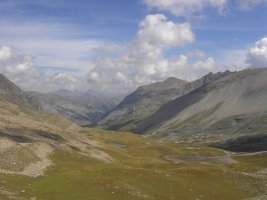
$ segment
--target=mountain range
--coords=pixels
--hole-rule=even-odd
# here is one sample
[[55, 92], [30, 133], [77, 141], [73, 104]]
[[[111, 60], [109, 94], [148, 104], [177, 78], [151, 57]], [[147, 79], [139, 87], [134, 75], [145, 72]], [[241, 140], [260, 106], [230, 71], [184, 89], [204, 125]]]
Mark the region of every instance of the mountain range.
[[179, 142], [205, 142], [223, 139], [227, 137], [231, 137], [249, 134], [259, 134], [266, 133], [267, 129], [266, 123], [267, 117], [267, 69], [250, 69], [238, 72], [232, 72], [228, 71], [216, 73], [210, 73], [196, 81], [190, 82], [185, 81], [174, 78], [167, 79], [166, 81], [140, 87], [134, 92], [128, 96], [116, 107], [102, 119], [99, 123], [103, 128], [114, 130], [129, 131], [140, 134], [148, 134], [166, 141]]
[[210, 73], [197, 80], [190, 82], [172, 77], [162, 82], [153, 83], [149, 85], [139, 87], [136, 91], [124, 98], [120, 104], [120, 98], [109, 98], [98, 96], [91, 92], [80, 92], [63, 90], [48, 94], [43, 94], [36, 92], [24, 92], [4, 76], [0, 75], [0, 94], [4, 100], [34, 111], [48, 113], [59, 114], [81, 126], [86, 126], [96, 124], [105, 129], [120, 131], [128, 131], [139, 134], [147, 134], [165, 141], [178, 142], [211, 142], [228, 138], [251, 134], [262, 134], [266, 132], [267, 128], [266, 124], [267, 116], [267, 69], [251, 69], [238, 72], [232, 72], [228, 71], [215, 73]]
[[0, 95], [5, 99], [10, 102], [21, 106], [34, 111], [46, 112], [50, 113], [59, 114], [68, 119], [76, 123], [81, 126], [93, 124], [99, 121], [103, 115], [104, 115], [118, 104], [120, 100], [119, 98], [110, 98], [98, 96], [94, 96], [88, 92], [84, 93], [79, 93], [66, 90], [53, 93], [44, 94], [37, 92], [28, 92], [22, 90], [12, 82], [5, 77], [4, 75], [0, 74]]
[[172, 77], [163, 82], [159, 82], [144, 86], [139, 87], [137, 90], [128, 96], [117, 106], [100, 121], [99, 124], [108, 129], [115, 130], [119, 130], [134, 131], [136, 125], [140, 122], [153, 114], [158, 110], [164, 105], [169, 102], [177, 98], [184, 96], [194, 90], [210, 83], [223, 77], [227, 76], [232, 73], [229, 71], [222, 73], [221, 72], [214, 74], [210, 73], [203, 77], [195, 81], [190, 82]]

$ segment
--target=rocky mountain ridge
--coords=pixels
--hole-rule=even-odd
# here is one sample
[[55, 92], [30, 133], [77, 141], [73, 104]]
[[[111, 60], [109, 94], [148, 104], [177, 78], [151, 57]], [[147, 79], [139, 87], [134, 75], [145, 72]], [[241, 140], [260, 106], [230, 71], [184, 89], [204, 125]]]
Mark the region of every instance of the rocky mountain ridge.
[[133, 131], [136, 125], [143, 120], [153, 114], [165, 104], [179, 97], [183, 96], [200, 87], [204, 85], [208, 84], [221, 78], [227, 76], [233, 72], [226, 71], [222, 73], [221, 72], [214, 74], [210, 73], [203, 77], [195, 81], [191, 82], [186, 81], [175, 78], [170, 78], [163, 82], [154, 83], [146, 86], [141, 86], [134, 92], [128, 96], [116, 107], [102, 119], [99, 124], [104, 127], [113, 130], [122, 130]]

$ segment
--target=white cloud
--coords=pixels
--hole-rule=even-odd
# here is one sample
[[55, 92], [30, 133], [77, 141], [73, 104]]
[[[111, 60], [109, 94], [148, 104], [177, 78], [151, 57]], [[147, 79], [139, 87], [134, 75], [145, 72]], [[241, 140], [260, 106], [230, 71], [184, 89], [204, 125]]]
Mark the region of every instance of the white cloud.
[[196, 62], [190, 61], [189, 57], [185, 55], [180, 55], [180, 56], [172, 58], [169, 61], [169, 65], [170, 71], [169, 76], [173, 76], [176, 77], [190, 81], [194, 80], [204, 75], [209, 72], [215, 72], [216, 70], [216, 64], [214, 60], [210, 57], [201, 59], [202, 60], [194, 61]]
[[165, 15], [161, 14], [157, 14], [153, 15], [147, 15], [144, 20], [143, 19], [139, 25], [139, 30], [137, 36], [137, 42], [145, 46], [151, 46], [159, 48], [164, 48], [181, 47], [185, 45], [194, 41], [194, 36], [191, 30], [190, 24], [186, 23], [180, 24], [175, 24], [175, 23], [171, 21], [167, 21], [167, 19]]
[[222, 12], [225, 8], [227, 4], [228, 0], [144, 0], [144, 1], [149, 7], [156, 8], [162, 10], [166, 10], [177, 16], [189, 16], [193, 15], [198, 14], [206, 8], [209, 7], [213, 7], [219, 10], [219, 12]]
[[211, 7], [216, 9], [221, 13], [222, 13], [230, 7], [239, 9], [245, 11], [250, 10], [264, 3], [267, 3], [267, 0], [143, 0], [147, 6], [148, 5], [151, 8], [156, 8], [160, 10], [167, 11], [177, 16], [178, 17], [182, 16], [183, 17], [191, 17], [193, 16], [198, 19], [202, 19], [206, 17], [201, 14], [206, 8]]
[[8, 46], [4, 46], [0, 48], [1, 49], [0, 52], [6, 52], [0, 55], [2, 55], [0, 61], [0, 69], [2, 73], [15, 74], [23, 74], [27, 72], [28, 73], [34, 73], [35, 69], [35, 66], [33, 57], [29, 55], [24, 55], [18, 54], [15, 50]]
[[1, 46], [0, 53], [0, 61], [9, 59], [11, 56], [12, 52], [12, 48], [7, 46], [3, 46], [2, 48]]
[[58, 73], [55, 73], [49, 77], [49, 81], [57, 84], [62, 84], [63, 82], [63, 84], [67, 82], [68, 83], [75, 83], [76, 81], [76, 79], [74, 78], [75, 77], [69, 74], [57, 72]]
[[254, 46], [249, 51], [247, 57], [247, 62], [250, 66], [251, 68], [262, 67], [267, 67], [267, 37], [266, 37], [262, 39], [261, 40], [256, 42]]
[[250, 10], [263, 3], [266, 3], [267, 1], [265, 0], [236, 0], [236, 1], [238, 8], [240, 8], [242, 10]]
[[203, 70], [211, 72], [215, 70], [215, 62], [213, 58], [209, 57], [205, 62], [201, 61], [196, 62], [193, 66], [193, 69], [197, 70], [201, 70], [201, 71]]
[[200, 61], [193, 62], [189, 56], [183, 55], [170, 58], [166, 58], [164, 54], [165, 50], [176, 48], [180, 48], [194, 41], [194, 35], [189, 24], [185, 23], [181, 24], [172, 22], [167, 20], [166, 16], [159, 14], [146, 16], [139, 24], [139, 29], [133, 42], [128, 46], [128, 50], [120, 56], [116, 58], [108, 57], [100, 57], [95, 61], [95, 65], [93, 69], [89, 71], [87, 78], [90, 86], [108, 94], [119, 94], [128, 92], [135, 89], [138, 86], [162, 80], [171, 76], [175, 76], [183, 79], [192, 80], [210, 71], [215, 71], [215, 63], [213, 59], [204, 57], [203, 53], [197, 52], [203, 56]]
[[220, 50], [217, 52], [215, 52], [216, 56], [217, 70], [222, 71], [228, 70], [233, 71], [238, 71], [243, 70], [248, 68], [248, 64], [246, 63], [247, 55], [247, 49], [249, 49], [245, 46], [243, 47], [238, 48], [240, 49], [234, 49]]

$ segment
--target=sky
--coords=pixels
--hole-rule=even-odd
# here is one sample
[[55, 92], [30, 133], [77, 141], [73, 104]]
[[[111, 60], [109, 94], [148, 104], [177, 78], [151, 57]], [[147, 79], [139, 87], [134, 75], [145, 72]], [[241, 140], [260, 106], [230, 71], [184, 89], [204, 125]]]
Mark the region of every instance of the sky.
[[139, 86], [165, 80], [169, 77], [175, 77], [190, 81], [194, 80], [208, 73], [229, 70], [236, 71], [251, 68], [267, 67], [267, 0], [89, 0], [0, 0], [0, 71], [25, 90], [44, 92], [51, 92], [61, 89], [65, 89], [82, 91], [91, 90], [96, 91], [100, 94], [110, 96], [124, 95], [133, 91]]

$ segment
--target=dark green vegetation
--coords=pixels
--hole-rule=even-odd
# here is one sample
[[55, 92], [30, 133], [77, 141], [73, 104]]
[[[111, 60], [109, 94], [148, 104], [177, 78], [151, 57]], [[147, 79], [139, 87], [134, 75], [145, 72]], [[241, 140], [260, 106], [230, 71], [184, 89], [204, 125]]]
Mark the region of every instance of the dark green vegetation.
[[[221, 156], [226, 154], [223, 151], [207, 147], [179, 145], [160, 143], [153, 139], [145, 138], [125, 133], [119, 133], [105, 132], [94, 129], [84, 129], [80, 131], [91, 139], [98, 142], [101, 150], [113, 158], [113, 162], [108, 163], [93, 158], [89, 155], [84, 155], [78, 150], [65, 151], [57, 150], [50, 156], [54, 164], [46, 171], [44, 176], [33, 178], [24, 176], [0, 174], [0, 199], [4, 200], [10, 197], [17, 199], [29, 199], [34, 197], [39, 200], [71, 200], [75, 199], [80, 200], [92, 199], [97, 200], [115, 199], [113, 200], [126, 199], [182, 199], [189, 200], [194, 199], [217, 200], [232, 199], [236, 200], [249, 198], [262, 194], [266, 191], [264, 184], [266, 177], [258, 177], [257, 172], [267, 167], [267, 154], [262, 154], [247, 156], [236, 155], [231, 157], [238, 163], [230, 164], [203, 161], [197, 162], [184, 162], [176, 163], [163, 159], [167, 155], [190, 156]], [[110, 143], [111, 139], [114, 143], [126, 145], [121, 148], [115, 147]]]

